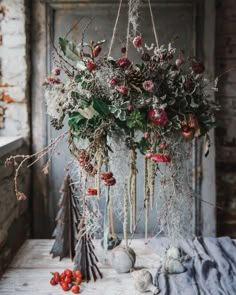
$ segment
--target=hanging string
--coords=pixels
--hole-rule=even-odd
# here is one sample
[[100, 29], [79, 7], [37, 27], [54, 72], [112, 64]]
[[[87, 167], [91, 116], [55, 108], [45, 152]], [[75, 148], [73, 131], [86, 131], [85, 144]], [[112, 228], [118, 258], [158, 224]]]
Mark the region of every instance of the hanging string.
[[159, 49], [159, 44], [157, 35], [157, 31], [156, 30], [154, 18], [152, 9], [151, 2], [152, 1], [148, 0], [149, 7], [151, 18], [153, 29], [153, 31], [156, 43], [157, 48]]
[[124, 0], [120, 0], [119, 7], [117, 13], [116, 21], [113, 29], [113, 33], [111, 41], [109, 50], [108, 55], [108, 57], [110, 57], [111, 51], [113, 46], [114, 40], [116, 33], [118, 22], [120, 15], [121, 8], [122, 6], [122, 1]]
[[130, 0], [129, 0], [129, 4], [128, 17], [127, 31], [126, 38], [126, 51], [125, 56], [127, 59], [128, 55], [129, 39], [130, 37], [130, 19], [131, 5]]

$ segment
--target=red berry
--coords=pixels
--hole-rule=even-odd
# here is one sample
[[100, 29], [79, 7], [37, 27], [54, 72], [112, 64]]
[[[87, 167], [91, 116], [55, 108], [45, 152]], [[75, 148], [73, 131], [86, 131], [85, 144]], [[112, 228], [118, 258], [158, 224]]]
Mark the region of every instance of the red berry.
[[128, 111], [132, 111], [133, 109], [133, 107], [134, 106], [130, 105], [127, 107]]
[[79, 284], [77, 285], [81, 284], [82, 280], [82, 277], [76, 277], [75, 280], [76, 284]]
[[70, 269], [66, 269], [64, 272], [66, 276], [71, 277], [72, 277], [72, 273], [73, 274], [71, 270]]
[[74, 285], [71, 289], [71, 291], [75, 294], [79, 293], [80, 289], [78, 285]]
[[63, 272], [63, 274], [62, 272], [60, 276], [61, 280], [64, 280], [66, 276], [67, 275]]
[[60, 274], [57, 272], [55, 272], [54, 275], [54, 279], [56, 283], [60, 282]]
[[118, 84], [118, 79], [114, 77], [115, 78], [112, 78], [110, 82], [112, 86], [113, 85], [114, 86]]
[[68, 284], [69, 283], [64, 283], [64, 281], [61, 285], [61, 287], [64, 291], [68, 291], [70, 288]]
[[58, 284], [57, 283], [54, 278], [51, 278], [50, 283], [50, 284], [54, 286], [54, 285]]
[[72, 278], [68, 276], [67, 276], [66, 276], [64, 280], [64, 282], [69, 284], [70, 282], [71, 284]]
[[76, 270], [74, 273], [74, 276], [77, 277], [81, 278], [82, 276], [82, 272], [80, 270]]
[[145, 155], [147, 159], [151, 159], [153, 155], [153, 153], [149, 151], [147, 151]]
[[95, 70], [96, 68], [96, 64], [92, 63], [94, 62], [88, 61], [86, 64], [87, 69], [91, 72]]
[[145, 132], [144, 135], [145, 140], [146, 139], [150, 137], [150, 133], [149, 132]]

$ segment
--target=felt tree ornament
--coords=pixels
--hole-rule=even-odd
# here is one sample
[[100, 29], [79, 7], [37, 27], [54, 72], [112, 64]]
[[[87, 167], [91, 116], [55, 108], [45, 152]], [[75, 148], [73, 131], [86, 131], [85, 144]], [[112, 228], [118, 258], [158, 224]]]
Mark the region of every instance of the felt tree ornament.
[[55, 237], [55, 241], [52, 248], [50, 252], [53, 258], [56, 257], [60, 257], [60, 260], [65, 257], [69, 257], [73, 260], [75, 253], [75, 246], [77, 242], [76, 235], [77, 237], [77, 232], [76, 219], [77, 219], [75, 207], [76, 207], [75, 200], [73, 200], [72, 187], [70, 176], [66, 174], [61, 191], [62, 193], [61, 197], [59, 201], [59, 206], [60, 208], [56, 218], [57, 224], [55, 229], [53, 233], [53, 237]]

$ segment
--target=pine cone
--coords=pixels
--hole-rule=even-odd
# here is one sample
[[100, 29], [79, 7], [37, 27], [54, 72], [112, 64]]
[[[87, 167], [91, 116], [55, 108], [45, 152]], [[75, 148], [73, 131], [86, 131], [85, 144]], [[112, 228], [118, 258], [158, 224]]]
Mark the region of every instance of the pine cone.
[[144, 75], [145, 80], [151, 80], [157, 78], [159, 74], [158, 71], [158, 62], [156, 61], [150, 61], [148, 64], [147, 63], [143, 72], [143, 77]]
[[58, 130], [62, 129], [64, 125], [63, 122], [60, 121], [56, 119], [52, 119], [51, 121], [51, 125], [57, 130]]
[[84, 169], [88, 174], [92, 174], [93, 172], [94, 167], [93, 166], [91, 163], [86, 163], [84, 167]]
[[145, 79], [142, 72], [138, 70], [134, 69], [131, 69], [126, 71], [126, 78], [128, 83], [140, 88], [145, 80]]

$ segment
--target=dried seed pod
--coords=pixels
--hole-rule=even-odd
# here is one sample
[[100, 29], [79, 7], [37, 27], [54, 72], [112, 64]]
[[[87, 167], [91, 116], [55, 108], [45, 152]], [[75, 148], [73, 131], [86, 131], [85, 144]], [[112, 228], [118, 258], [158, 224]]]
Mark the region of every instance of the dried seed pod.
[[141, 57], [142, 60], [145, 61], [149, 61], [150, 59], [150, 55], [147, 53], [143, 53]]

